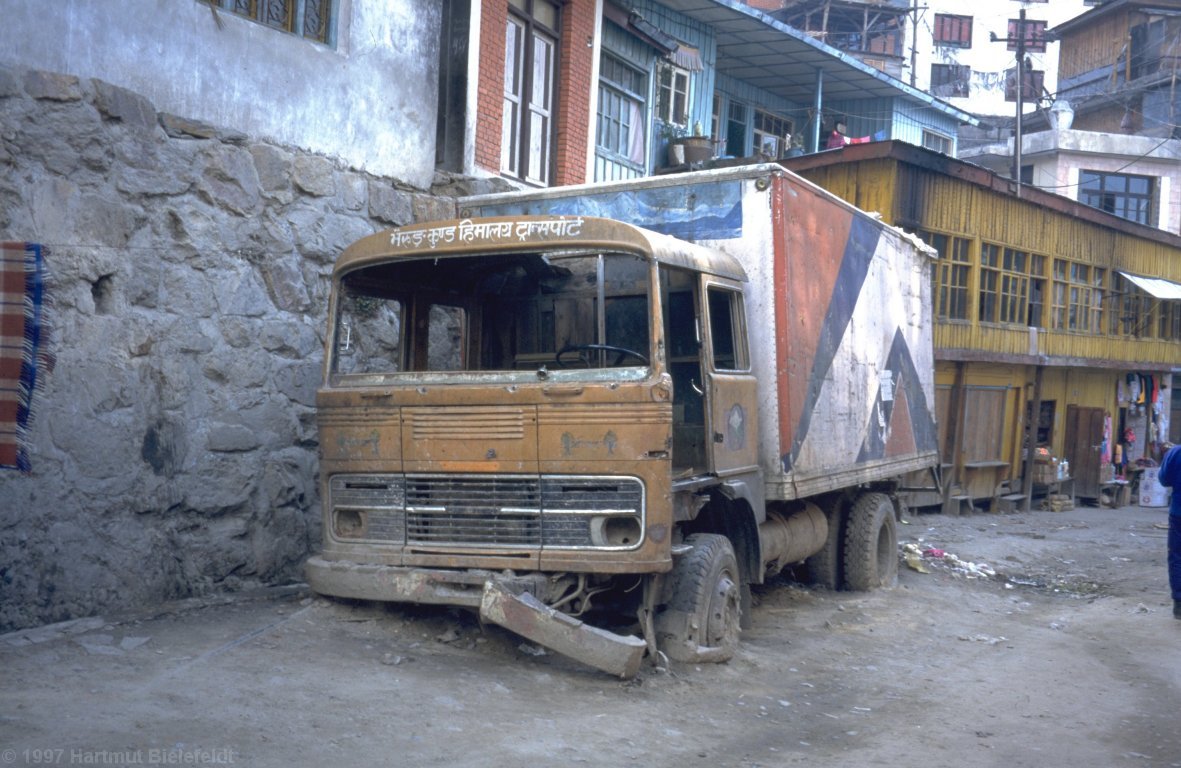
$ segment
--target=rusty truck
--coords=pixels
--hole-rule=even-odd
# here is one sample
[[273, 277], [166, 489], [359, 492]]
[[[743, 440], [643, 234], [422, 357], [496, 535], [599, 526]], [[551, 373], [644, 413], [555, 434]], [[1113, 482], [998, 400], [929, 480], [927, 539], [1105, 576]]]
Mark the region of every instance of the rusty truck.
[[727, 661], [751, 615], [751, 589], [788, 568], [829, 587], [866, 590], [896, 582], [898, 519], [918, 476], [937, 480], [931, 305], [931, 252], [917, 240], [772, 163], [618, 182], [458, 199], [454, 219], [400, 227], [363, 238], [339, 255], [332, 278], [323, 384], [317, 394], [324, 548], [307, 562], [307, 581], [317, 593], [348, 598], [466, 606], [521, 636], [623, 678], [636, 674], [644, 656], [686, 662]]

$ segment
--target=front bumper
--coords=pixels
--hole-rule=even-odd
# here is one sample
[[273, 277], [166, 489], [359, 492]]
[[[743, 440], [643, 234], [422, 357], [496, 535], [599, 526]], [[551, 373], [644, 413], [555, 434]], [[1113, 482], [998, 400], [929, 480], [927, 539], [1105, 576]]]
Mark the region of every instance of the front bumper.
[[535, 594], [545, 595], [546, 578], [542, 575], [514, 576], [482, 570], [446, 570], [363, 564], [312, 557], [306, 564], [307, 581], [313, 590], [322, 594], [366, 600], [454, 605], [478, 609], [481, 618], [588, 665], [625, 679], [635, 677], [647, 644], [641, 638], [616, 634], [590, 625], [545, 605]]

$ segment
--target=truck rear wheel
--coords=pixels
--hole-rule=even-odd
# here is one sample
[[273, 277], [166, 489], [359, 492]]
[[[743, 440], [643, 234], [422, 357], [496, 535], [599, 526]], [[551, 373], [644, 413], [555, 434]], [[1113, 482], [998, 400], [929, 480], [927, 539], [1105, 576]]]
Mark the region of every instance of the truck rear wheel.
[[846, 526], [844, 552], [845, 582], [848, 589], [862, 591], [896, 585], [898, 574], [898, 545], [893, 503], [885, 493], [869, 493], [859, 497], [850, 511]]
[[810, 582], [831, 590], [837, 590], [843, 586], [842, 559], [842, 544], [845, 534], [845, 522], [847, 515], [845, 498], [838, 496], [830, 499], [828, 503], [822, 505], [828, 524], [827, 538], [823, 548], [805, 560], [807, 577]]
[[668, 580], [667, 607], [655, 616], [655, 628], [659, 647], [673, 660], [687, 663], [722, 662], [731, 659], [738, 645], [741, 616], [741, 582], [736, 558], [732, 546], [726, 537], [718, 534], [697, 533], [685, 538], [692, 550], [677, 559]]

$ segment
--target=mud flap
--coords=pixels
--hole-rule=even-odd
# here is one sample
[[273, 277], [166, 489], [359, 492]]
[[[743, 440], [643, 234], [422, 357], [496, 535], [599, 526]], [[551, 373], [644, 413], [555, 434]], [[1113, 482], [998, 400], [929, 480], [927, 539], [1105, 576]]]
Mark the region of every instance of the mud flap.
[[647, 643], [638, 637], [620, 635], [591, 626], [547, 606], [527, 592], [515, 594], [504, 585], [495, 581], [487, 581], [485, 585], [480, 606], [480, 616], [545, 647], [605, 672], [627, 679], [634, 677], [638, 671]]

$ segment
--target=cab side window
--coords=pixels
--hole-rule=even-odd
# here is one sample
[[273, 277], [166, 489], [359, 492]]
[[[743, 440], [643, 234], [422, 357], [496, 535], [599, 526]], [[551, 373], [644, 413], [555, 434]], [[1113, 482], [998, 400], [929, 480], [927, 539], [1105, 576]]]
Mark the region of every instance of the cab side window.
[[717, 286], [710, 286], [707, 290], [711, 346], [712, 352], [711, 363], [714, 370], [745, 370], [749, 367], [746, 344], [745, 323], [741, 292]]

